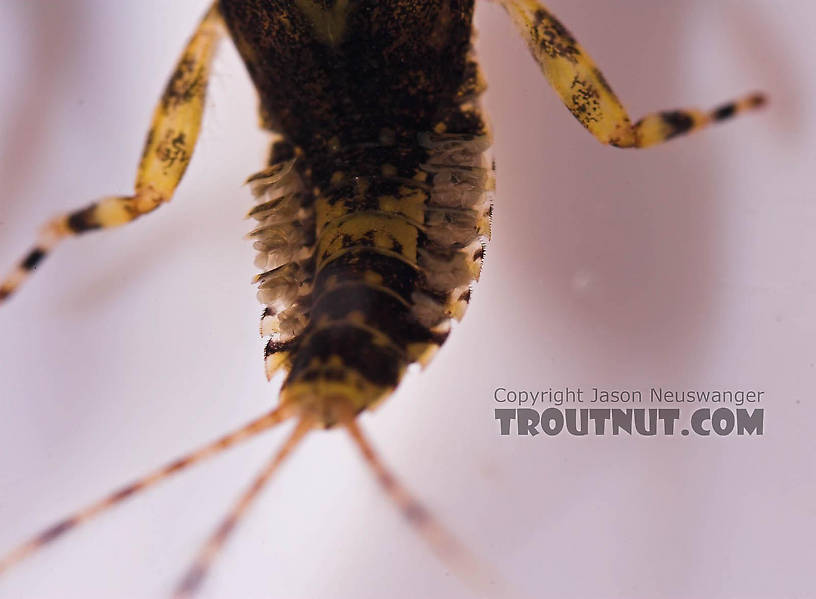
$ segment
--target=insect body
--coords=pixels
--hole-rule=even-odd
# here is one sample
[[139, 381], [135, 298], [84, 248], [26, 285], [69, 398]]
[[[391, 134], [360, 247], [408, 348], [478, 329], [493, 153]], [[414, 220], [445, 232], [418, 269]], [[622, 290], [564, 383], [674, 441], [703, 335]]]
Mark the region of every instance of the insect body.
[[461, 317], [481, 263], [483, 238], [488, 234], [490, 173], [482, 153], [490, 143], [476, 101], [481, 88], [477, 65], [469, 56], [472, 5], [463, 2], [432, 4], [420, 11], [414, 2], [397, 2], [387, 11], [378, 3], [336, 3], [325, 9], [310, 1], [290, 3], [222, 2], [223, 14], [259, 92], [265, 125], [283, 133], [285, 140], [273, 146], [270, 167], [250, 179], [261, 202], [251, 213], [260, 223], [252, 233], [259, 255], [261, 299], [266, 305], [261, 330], [273, 336], [265, 349], [268, 374], [282, 365], [289, 373], [281, 391], [281, 404], [317, 410], [321, 424], [328, 427], [341, 419], [333, 413], [338, 402], [356, 414], [394, 390], [408, 364], [425, 360], [446, 339], [450, 317]]
[[[253, 499], [296, 443], [312, 428], [345, 426], [386, 491], [447, 562], [478, 590], [506, 596], [493, 577], [449, 537], [422, 506], [405, 491], [379, 461], [355, 422], [355, 416], [390, 395], [411, 363], [425, 363], [446, 338], [452, 319], [461, 319], [480, 271], [490, 227], [492, 168], [485, 155], [490, 139], [477, 102], [484, 85], [471, 50], [473, 0], [221, 0], [210, 9], [186, 48], [157, 108], [138, 171], [134, 195], [109, 197], [49, 222], [37, 243], [0, 286], [0, 299], [7, 299], [61, 238], [129, 222], [170, 200], [190, 160], [199, 131], [210, 67], [217, 40], [228, 32], [240, 52], [259, 95], [262, 126], [278, 133], [266, 168], [248, 179], [258, 201], [249, 213], [258, 223], [250, 234], [257, 251], [259, 298], [264, 306], [260, 332], [269, 338], [265, 351], [266, 372], [286, 371], [278, 407], [255, 421], [125, 487], [43, 531], [0, 562], [0, 570], [108, 508], [184, 468], [292, 417], [298, 422], [290, 438], [212, 536], [178, 588], [178, 596], [188, 596], [198, 588], [211, 561]], [[620, 147], [647, 147], [761, 104], [756, 95], [706, 113], [694, 110], [659, 112], [632, 123], [599, 70], [570, 33], [544, 6], [529, 0], [503, 0], [503, 5], [528, 43], [536, 60], [571, 112], [601, 142]]]

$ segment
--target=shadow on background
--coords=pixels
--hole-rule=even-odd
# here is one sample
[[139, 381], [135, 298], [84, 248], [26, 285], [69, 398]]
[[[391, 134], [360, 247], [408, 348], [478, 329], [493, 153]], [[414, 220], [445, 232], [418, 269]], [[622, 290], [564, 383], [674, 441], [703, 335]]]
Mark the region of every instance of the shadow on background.
[[8, 133], [4, 138], [0, 147], [0, 179], [4, 182], [3, 199], [9, 219], [13, 218], [12, 208], [21, 196], [21, 192], [32, 178], [48, 177], [48, 173], [37, 170], [38, 156], [49, 146], [49, 133], [55, 117], [65, 102], [73, 102], [82, 92], [72, 87], [71, 73], [80, 63], [81, 57], [77, 50], [88, 22], [87, 4], [81, 0], [69, 2], [52, 2], [48, 0], [20, 0], [6, 4], [3, 15], [10, 20], [8, 24], [21, 34], [22, 46], [14, 49], [13, 58], [19, 62], [17, 69], [23, 76], [14, 80], [14, 84], [8, 87], [6, 93], [10, 106], [8, 110]]
[[[724, 19], [726, 11], [701, 2], [657, 3], [641, 0], [621, 3], [587, 1], [548, 4], [596, 60], [634, 121], [649, 112], [685, 107], [709, 108], [759, 88], [772, 95], [770, 108], [653, 149], [625, 151], [602, 147], [566, 112], [530, 58], [517, 53], [516, 33], [501, 9], [490, 7], [481, 13], [479, 50], [489, 87], [486, 104], [494, 122], [497, 192], [492, 240], [482, 282], [493, 280], [489, 301], [507, 328], [489, 340], [490, 351], [501, 364], [501, 381], [533, 389], [568, 385], [647, 388], [652, 385], [693, 385], [702, 382], [719, 320], [727, 309], [717, 299], [728, 266], [724, 253], [730, 225], [739, 215], [729, 214], [722, 181], [734, 180], [726, 139], [755, 119], [766, 119], [785, 141], [795, 135], [797, 86], [790, 74], [778, 34], [763, 25], [755, 7], [739, 4], [739, 17], [733, 24]], [[687, 513], [664, 513], [675, 498], [705, 484], [690, 453], [706, 456], [715, 470], [720, 453], [708, 446], [652, 445], [641, 439], [615, 445], [614, 472], [609, 472], [614, 491], [632, 499], [631, 511], [619, 514], [621, 532], [656, 550], [650, 575], [671, 577], [677, 596], [683, 596], [683, 581], [694, 580], [695, 559], [670, 564], [658, 552], [671, 538], [671, 555], [693, 555], [705, 533], [690, 503]], [[533, 514], [544, 504], [548, 510], [528, 532], [516, 544], [530, 543], [516, 555], [538, 550], [559, 538], [558, 554], [601, 557], [585, 546], [562, 544], [573, 533], [559, 528], [559, 514], [570, 514], [598, 494], [599, 478], [584, 478], [570, 469], [577, 463], [605, 460], [610, 451], [608, 438], [579, 443], [558, 438], [546, 441], [547, 470], [538, 462], [536, 478], [567, 484], [556, 489], [544, 484], [530, 487], [529, 497], [514, 498], [513, 510]], [[695, 69], [703, 64], [695, 48], [704, 41], [707, 48], [731, 48], [744, 73], [724, 80], [738, 83], [707, 89]], [[554, 561], [539, 573], [566, 579], [583, 576], [581, 559], [572, 565]], [[533, 449], [523, 450], [521, 442], [513, 452], [484, 458], [507, 466], [519, 460], [533, 464]], [[634, 466], [641, 461], [651, 464], [646, 476]], [[651, 506], [637, 503], [645, 496], [657, 500]], [[622, 561], [609, 557], [606, 568]]]

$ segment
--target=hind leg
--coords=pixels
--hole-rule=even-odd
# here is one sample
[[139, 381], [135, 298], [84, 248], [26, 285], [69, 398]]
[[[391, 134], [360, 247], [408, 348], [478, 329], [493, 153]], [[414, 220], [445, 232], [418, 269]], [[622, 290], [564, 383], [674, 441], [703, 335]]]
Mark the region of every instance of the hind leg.
[[114, 227], [130, 222], [170, 200], [189, 163], [200, 129], [210, 68], [218, 40], [223, 36], [224, 29], [216, 3], [207, 13], [182, 54], [156, 108], [137, 173], [133, 195], [106, 197], [86, 207], [54, 218], [44, 226], [34, 246], [0, 284], [0, 303], [9, 298], [60, 240], [92, 230]]
[[740, 100], [726, 103], [712, 110], [684, 109], [658, 112], [645, 116], [633, 125], [625, 109], [592, 59], [570, 33], [545, 6], [534, 0], [498, 0], [511, 17], [546, 77], [572, 114], [602, 143], [620, 147], [642, 148], [662, 143], [674, 137], [726, 119], [746, 110], [760, 106], [765, 102], [762, 95], [754, 94]]

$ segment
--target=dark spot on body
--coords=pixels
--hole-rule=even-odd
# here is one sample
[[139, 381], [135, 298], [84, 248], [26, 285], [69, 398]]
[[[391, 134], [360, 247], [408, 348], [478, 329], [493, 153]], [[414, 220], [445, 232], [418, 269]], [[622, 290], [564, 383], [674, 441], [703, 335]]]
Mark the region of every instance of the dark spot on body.
[[232, 515], [222, 523], [217, 532], [215, 536], [215, 539], [220, 542], [226, 539], [235, 528], [237, 521], [237, 515]]
[[576, 64], [580, 51], [576, 40], [561, 22], [545, 9], [539, 7], [534, 14], [534, 24], [533, 37], [543, 52], [551, 58], [562, 58]]
[[169, 129], [156, 149], [156, 153], [159, 159], [165, 163], [165, 168], [172, 168], [177, 162], [188, 163], [190, 158], [185, 132], [180, 132], [175, 133]]
[[171, 110], [188, 103], [196, 96], [203, 94], [205, 87], [204, 69], [198, 67], [196, 59], [190, 56], [185, 56], [178, 65], [167, 85], [161, 101], [164, 111]]
[[276, 353], [293, 350], [296, 343], [296, 338], [285, 342], [275, 341], [270, 339], [264, 349], [264, 359]]
[[40, 544], [44, 544], [50, 542], [74, 527], [77, 523], [77, 521], [73, 519], [67, 519], [47, 529], [37, 537], [37, 542]]
[[37, 268], [46, 255], [45, 251], [39, 248], [34, 248], [36, 249], [31, 250], [21, 263], [21, 267], [27, 270], [31, 271]]
[[178, 471], [182, 469], [193, 461], [193, 457], [188, 455], [187, 457], [181, 458], [177, 460], [172, 463], [164, 470], [163, 474], [170, 474]]
[[575, 77], [571, 83], [570, 87], [573, 93], [570, 99], [569, 108], [573, 115], [585, 126], [592, 122], [598, 122], [601, 116], [600, 111], [600, 95], [598, 91], [591, 81], [585, 80]]
[[767, 103], [767, 98], [764, 94], [760, 93], [755, 93], [748, 99], [748, 103], [750, 107], [755, 108], [763, 106]]
[[96, 204], [93, 204], [85, 208], [77, 211], [70, 214], [67, 220], [68, 227], [75, 233], [79, 233], [100, 228], [101, 226], [95, 219]]
[[[311, 363], [315, 358], [324, 365], [333, 356], [340, 356], [345, 367], [354, 371], [373, 384], [382, 387], [394, 387], [399, 381], [405, 363], [402, 357], [389, 347], [376, 345], [372, 333], [355, 326], [340, 324], [332, 327], [315, 330], [293, 358], [292, 370], [287, 382], [299, 379], [301, 374], [305, 375], [316, 371], [311, 367]], [[319, 377], [325, 369], [321, 368], [318, 372]]]
[[413, 524], [419, 526], [425, 525], [429, 520], [429, 513], [420, 505], [412, 502], [405, 507], [404, 512], [407, 519]]
[[681, 111], [669, 111], [660, 113], [660, 116], [663, 122], [670, 128], [670, 132], [666, 135], [666, 139], [669, 139], [687, 132], [693, 128], [694, 124], [694, 120], [688, 113]]
[[189, 596], [197, 589], [203, 579], [205, 572], [204, 566], [200, 564], [196, 564], [179, 586], [175, 595], [184, 596]]
[[712, 117], [715, 121], [719, 121], [727, 119], [733, 116], [736, 112], [736, 104], [730, 103], [720, 107], [713, 111]]
[[284, 162], [293, 159], [295, 156], [295, 150], [293, 145], [287, 141], [277, 141], [272, 144], [268, 163], [270, 166], [276, 164]]
[[379, 476], [380, 483], [386, 491], [391, 491], [395, 486], [395, 480], [391, 474], [385, 471], [380, 471]]
[[327, 368], [321, 371], [322, 378], [327, 381], [338, 382], [342, 382], [348, 379], [347, 372], [341, 369], [337, 368]]
[[[348, 319], [349, 314], [358, 313], [363, 315], [365, 325], [386, 337], [393, 345], [402, 350], [412, 343], [435, 343], [440, 345], [444, 342], [446, 335], [432, 332], [416, 320], [410, 307], [382, 289], [372, 286], [364, 280], [357, 280], [336, 289], [322, 293], [318, 290], [319, 298], [313, 307], [316, 322], [326, 319], [332, 322], [341, 322]], [[338, 352], [342, 359], [344, 354]]]
[[135, 493], [142, 485], [135, 483], [122, 488], [111, 496], [110, 501], [113, 503], [122, 500]]

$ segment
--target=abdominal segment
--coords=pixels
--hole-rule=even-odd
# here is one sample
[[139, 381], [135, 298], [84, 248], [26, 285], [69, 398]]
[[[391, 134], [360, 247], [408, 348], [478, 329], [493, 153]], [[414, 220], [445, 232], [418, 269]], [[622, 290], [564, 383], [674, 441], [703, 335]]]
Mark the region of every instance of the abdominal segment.
[[282, 141], [274, 145], [269, 167], [249, 180], [259, 202], [250, 214], [259, 222], [251, 234], [259, 253], [255, 263], [264, 270], [258, 277], [260, 301], [265, 305], [261, 326], [262, 335], [269, 337], [265, 353], [267, 376], [283, 368], [287, 373], [280, 399], [319, 413], [325, 427], [336, 423], [328, 404], [341, 399], [358, 413], [392, 393], [410, 364], [425, 364], [448, 336], [451, 320], [462, 318], [470, 298], [472, 285], [479, 276], [490, 226], [493, 172], [485, 153], [490, 139], [473, 95], [461, 94], [442, 113], [432, 132], [380, 127], [363, 137], [337, 134], [321, 147], [303, 149]]

